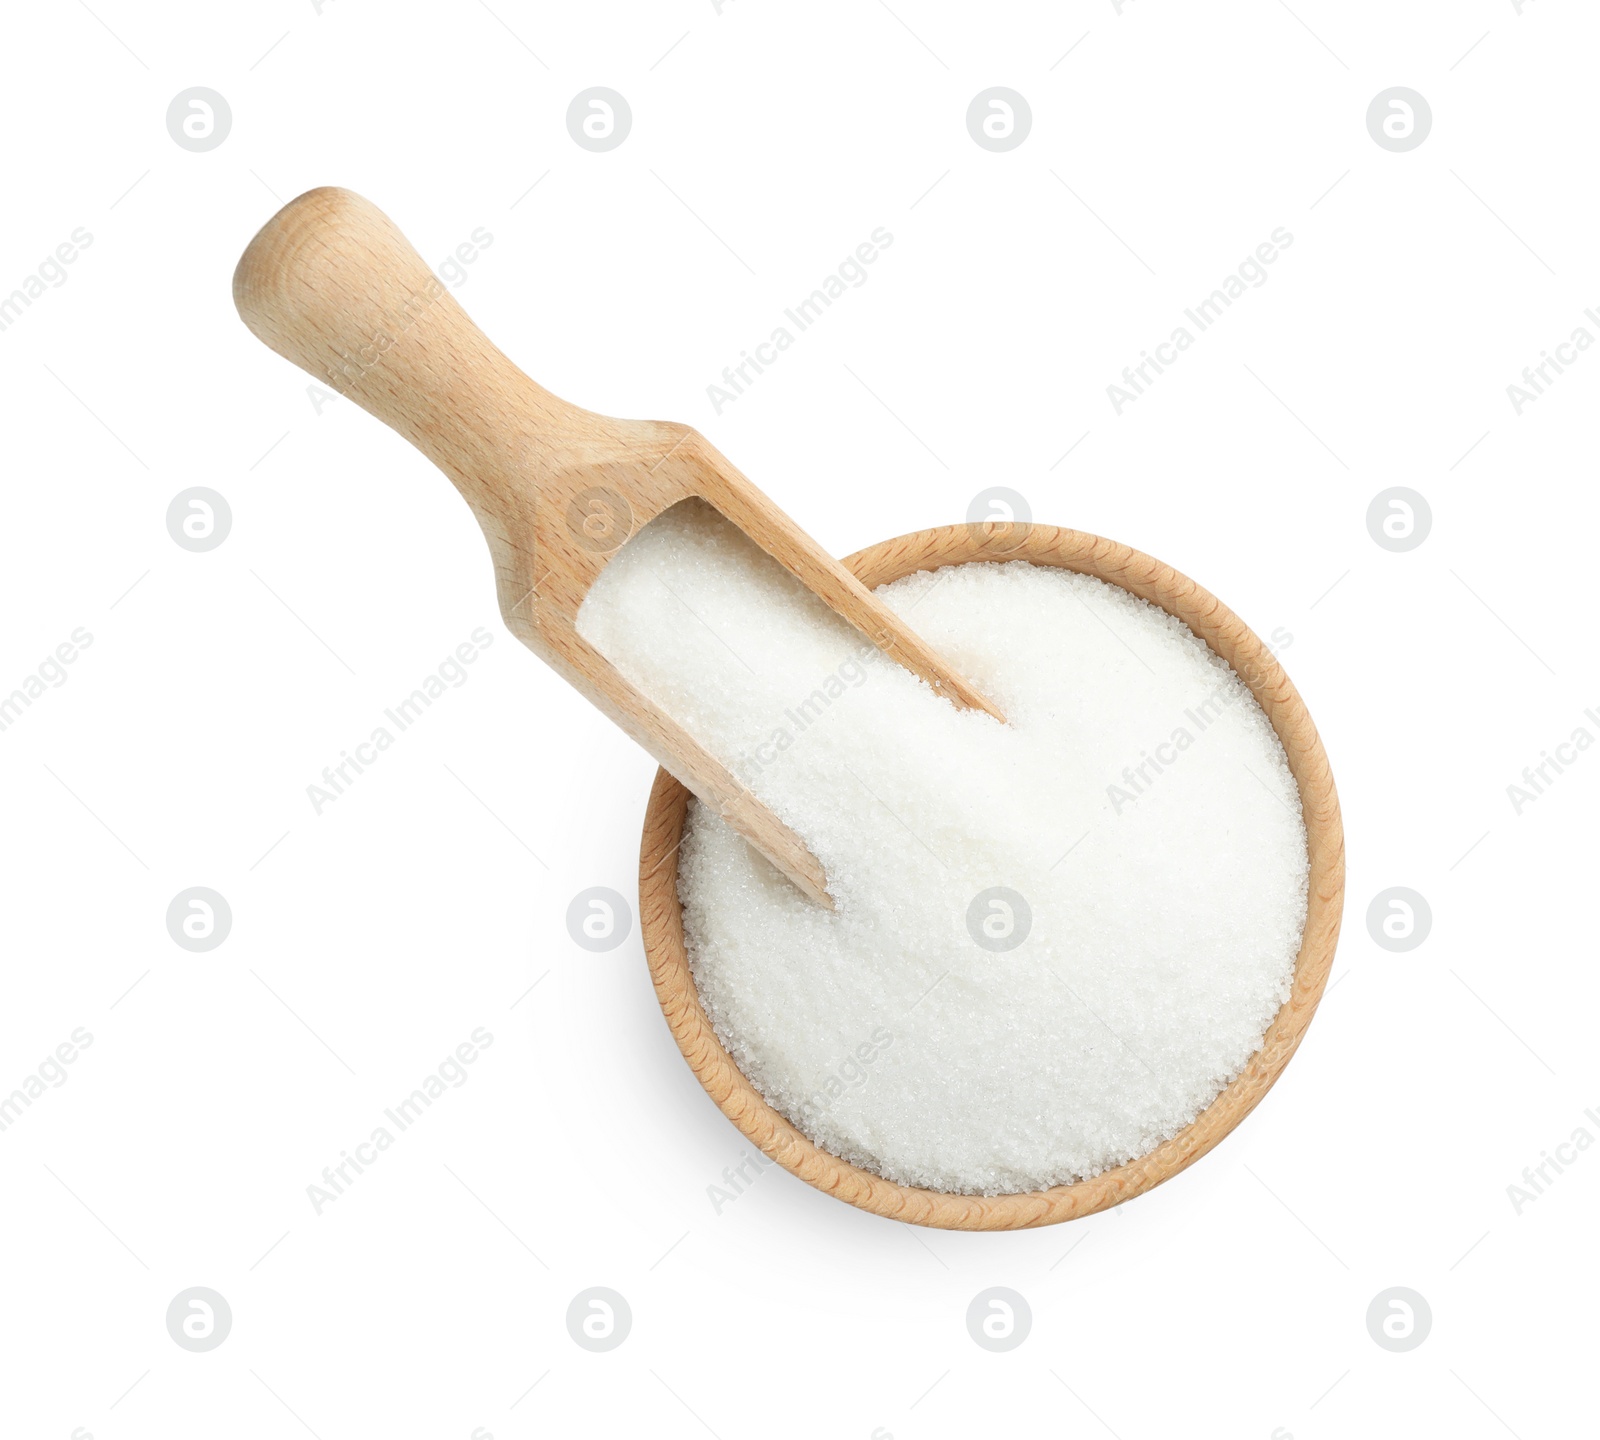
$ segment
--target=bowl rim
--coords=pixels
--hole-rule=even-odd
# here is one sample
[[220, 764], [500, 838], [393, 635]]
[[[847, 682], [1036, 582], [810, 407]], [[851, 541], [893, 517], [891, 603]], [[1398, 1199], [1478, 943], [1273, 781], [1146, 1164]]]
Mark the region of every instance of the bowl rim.
[[841, 562], [869, 589], [918, 571], [981, 561], [1018, 560], [1090, 574], [1148, 600], [1185, 623], [1234, 669], [1253, 693], [1280, 739], [1302, 799], [1310, 864], [1307, 914], [1290, 993], [1243, 1070], [1186, 1128], [1146, 1155], [1088, 1179], [1048, 1189], [990, 1196], [958, 1195], [901, 1185], [841, 1159], [811, 1142], [755, 1089], [721, 1043], [699, 1000], [684, 941], [676, 862], [690, 792], [664, 770], [658, 771], [645, 814], [640, 856], [639, 914], [647, 965], [668, 1027], [691, 1070], [725, 1116], [768, 1157], [815, 1188], [879, 1216], [938, 1229], [1018, 1230], [1080, 1218], [1143, 1194], [1207, 1154], [1254, 1109], [1282, 1072], [1304, 1036], [1328, 980], [1341, 922], [1345, 868], [1342, 822], [1331, 768], [1310, 713], [1275, 656], [1247, 625], [1213, 595], [1170, 566], [1125, 545], [1084, 532], [1029, 522], [985, 522], [923, 529], [866, 547]]

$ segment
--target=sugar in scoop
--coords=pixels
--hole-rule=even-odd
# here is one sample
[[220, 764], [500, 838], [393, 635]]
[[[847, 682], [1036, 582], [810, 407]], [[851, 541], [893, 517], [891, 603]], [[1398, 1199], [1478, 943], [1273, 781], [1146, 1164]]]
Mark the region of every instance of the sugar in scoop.
[[1243, 1068], [1288, 992], [1305, 916], [1308, 861], [1298, 793], [1277, 738], [1242, 680], [1177, 619], [1100, 580], [1020, 562], [971, 564], [908, 576], [880, 594], [1007, 715], [1009, 724], [953, 707], [851, 630], [707, 507], [693, 502], [668, 511], [629, 541], [600, 575], [579, 613], [579, 632], [721, 759], [804, 840], [826, 869], [836, 911], [813, 906], [707, 809], [692, 802], [678, 869], [687, 947], [700, 996], [723, 1044], [764, 1097], [824, 1149], [894, 1181], [956, 1193], [1007, 1193], [1075, 1181], [1144, 1154], [1188, 1124]]

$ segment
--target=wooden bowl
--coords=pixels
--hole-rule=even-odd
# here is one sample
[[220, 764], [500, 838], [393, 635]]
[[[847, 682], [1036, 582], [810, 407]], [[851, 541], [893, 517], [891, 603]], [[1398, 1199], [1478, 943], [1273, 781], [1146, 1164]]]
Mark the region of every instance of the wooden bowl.
[[703, 1011], [686, 952], [675, 864], [690, 793], [664, 770], [658, 772], [646, 813], [641, 850], [640, 918], [647, 963], [669, 1028], [696, 1077], [735, 1126], [770, 1158], [818, 1189], [880, 1216], [928, 1226], [964, 1230], [1012, 1230], [1078, 1219], [1139, 1195], [1181, 1171], [1219, 1143], [1262, 1099], [1296, 1050], [1321, 997], [1332, 963], [1341, 917], [1344, 875], [1343, 831], [1332, 772], [1310, 714], [1284, 671], [1258, 637], [1218, 599], [1169, 566], [1123, 545], [1081, 532], [1042, 525], [985, 523], [923, 530], [861, 550], [843, 562], [869, 589], [921, 570], [982, 560], [1021, 560], [1083, 572], [1134, 593], [1184, 622], [1239, 674], [1267, 715], [1283, 746], [1301, 795], [1310, 859], [1308, 910], [1290, 998], [1277, 1013], [1260, 1048], [1237, 1077], [1185, 1130], [1139, 1159], [1078, 1183], [1038, 1191], [994, 1196], [956, 1195], [896, 1184], [818, 1148], [768, 1103], [737, 1068]]

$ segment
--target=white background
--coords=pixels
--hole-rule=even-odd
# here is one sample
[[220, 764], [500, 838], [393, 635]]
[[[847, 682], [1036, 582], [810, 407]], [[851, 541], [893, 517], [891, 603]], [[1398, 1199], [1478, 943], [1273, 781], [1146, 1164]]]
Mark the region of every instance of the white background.
[[[959, 1436], [1006, 1428], [1089, 1436], [1557, 1436], [1592, 1431], [1597, 1148], [1516, 1213], [1506, 1189], [1600, 1105], [1593, 1040], [1593, 750], [1517, 816], [1505, 788], [1600, 703], [1588, 580], [1597, 515], [1591, 418], [1600, 356], [1586, 355], [1519, 417], [1505, 388], [1600, 303], [1593, 247], [1596, 17], [1571, 0], [1413, 4], [1140, 0], [986, 5], [664, 0], [651, 4], [171, 3], [96, 0], [7, 11], [2, 295], [82, 225], [94, 242], [1, 336], [6, 493], [0, 542], [1, 694], [82, 625], [94, 643], [0, 738], [6, 900], [0, 1094], [81, 1026], [94, 1043], [1, 1137], [0, 1430], [19, 1437], [705, 1435]], [[481, 226], [493, 235], [456, 294], [512, 356], [556, 392], [598, 411], [690, 421], [835, 553], [964, 515], [985, 486], [1019, 489], [1039, 519], [1118, 537], [1196, 576], [1258, 629], [1293, 633], [1283, 658], [1321, 726], [1346, 807], [1350, 904], [1332, 987], [1300, 1053], [1255, 1115], [1194, 1169], [1121, 1210], [1041, 1232], [976, 1236], [915, 1230], [858, 1213], [774, 1169], [719, 1215], [706, 1193], [746, 1147], [689, 1075], [658, 1014], [637, 938], [597, 956], [570, 942], [565, 907], [591, 884], [630, 894], [651, 763], [510, 639], [496, 614], [485, 548], [464, 505], [426, 462], [348, 401], [315, 410], [305, 380], [238, 323], [228, 285], [240, 248], [283, 199], [334, 182], [374, 198], [435, 261]], [[496, 640], [447, 697], [320, 817], [305, 789], [480, 624]], [[705, 388], [879, 225], [894, 246], [748, 393], [716, 415]], [[318, 1216], [305, 1188], [479, 1025], [495, 1043], [423, 1120]], [[1122, 416], [1104, 388], [1280, 225], [1293, 247]], [[622, 1292], [635, 1318], [620, 1349], [588, 1354], [566, 1334], [568, 1300], [595, 1284]], [[627, 96], [634, 126], [620, 149], [590, 154], [567, 135], [567, 102], [593, 84]], [[1368, 937], [1367, 903], [1394, 884], [1427, 896], [1434, 927], [1419, 949], [1391, 955]], [[234, 924], [220, 949], [190, 954], [167, 936], [168, 901], [196, 884], [226, 895]], [[1429, 498], [1432, 533], [1409, 554], [1379, 548], [1364, 522], [1373, 495], [1401, 483]], [[1391, 154], [1367, 134], [1368, 101], [1395, 84], [1427, 96], [1434, 127], [1420, 148]], [[197, 1355], [168, 1338], [167, 1303], [195, 1284], [221, 1291], [234, 1312], [226, 1342]], [[190, 554], [167, 536], [167, 504], [196, 484], [222, 492], [234, 518], [223, 546]], [[1368, 1337], [1367, 1304], [1396, 1284], [1424, 1294], [1434, 1321], [1420, 1348], [1393, 1355]], [[227, 97], [233, 128], [219, 148], [191, 154], [167, 135], [168, 102], [197, 84]], [[994, 1284], [1028, 1298], [1033, 1332], [1006, 1355], [973, 1344], [965, 1307]], [[967, 103], [994, 84], [1028, 97], [1032, 133], [1007, 154], [968, 138]]]

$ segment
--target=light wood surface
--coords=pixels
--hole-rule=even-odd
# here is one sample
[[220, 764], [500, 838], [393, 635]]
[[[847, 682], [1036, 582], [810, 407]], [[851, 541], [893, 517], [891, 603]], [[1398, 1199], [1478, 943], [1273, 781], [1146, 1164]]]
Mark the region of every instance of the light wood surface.
[[817, 1188], [877, 1215], [926, 1226], [967, 1230], [1011, 1230], [1051, 1224], [1092, 1214], [1143, 1193], [1187, 1167], [1220, 1142], [1261, 1100], [1297, 1049], [1323, 992], [1335, 952], [1343, 902], [1344, 852], [1341, 818], [1330, 766], [1310, 715], [1284, 671], [1256, 635], [1215, 597], [1171, 568], [1124, 545], [1080, 532], [1041, 525], [980, 523], [921, 531], [865, 549], [842, 562], [866, 585], [874, 588], [911, 572], [979, 560], [1022, 560], [1088, 573], [1137, 594], [1182, 620], [1236, 670], [1257, 698], [1282, 743], [1301, 796], [1309, 848], [1309, 905], [1291, 992], [1244, 1071], [1185, 1130], [1147, 1155], [1086, 1181], [1036, 1192], [987, 1197], [953, 1195], [895, 1184], [819, 1149], [762, 1098], [722, 1046], [701, 1005], [687, 961], [677, 889], [677, 859], [689, 793], [665, 771], [659, 772], [647, 808], [641, 849], [640, 918], [647, 962], [668, 1026], [694, 1074], [731, 1121], [769, 1157]]
[[710, 504], [883, 651], [960, 705], [999, 713], [912, 631], [688, 425], [608, 418], [563, 402], [528, 378], [477, 328], [397, 228], [376, 206], [347, 190], [325, 188], [306, 192], [269, 220], [243, 253], [233, 280], [239, 315], [264, 343], [398, 431], [450, 477], [473, 511], [489, 542], [501, 610], [511, 631], [647, 750], [813, 899], [830, 906], [823, 869], [801, 840], [682, 727], [639, 692], [575, 629], [578, 607], [603, 567], [633, 532], [670, 506], [694, 496]]

